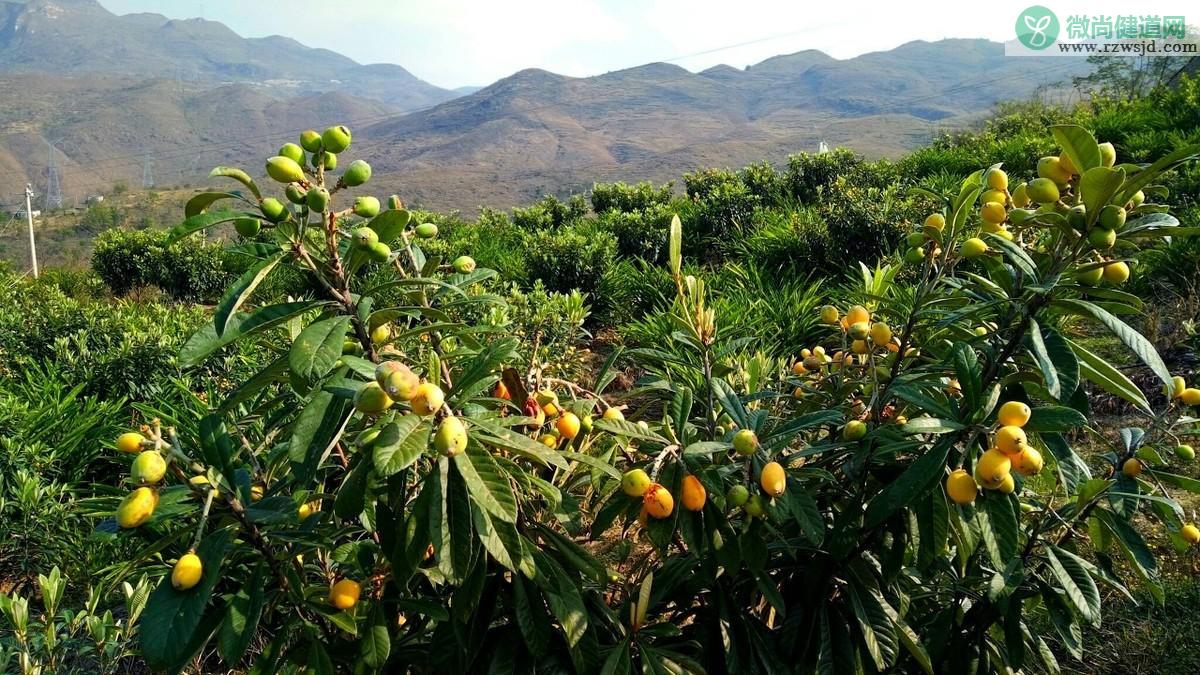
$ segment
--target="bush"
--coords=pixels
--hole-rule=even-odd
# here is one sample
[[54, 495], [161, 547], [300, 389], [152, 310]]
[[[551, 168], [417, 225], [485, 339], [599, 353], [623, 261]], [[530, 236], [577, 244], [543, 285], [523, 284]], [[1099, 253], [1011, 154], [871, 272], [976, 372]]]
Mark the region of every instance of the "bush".
[[622, 213], [641, 212], [668, 205], [672, 200], [672, 182], [657, 187], [653, 182], [646, 181], [631, 185], [622, 182], [612, 183], [594, 183], [591, 195], [592, 210], [600, 216], [612, 211], [617, 211]]
[[759, 197], [753, 194], [736, 173], [720, 169], [706, 169], [684, 175], [687, 196], [691, 202], [691, 208], [683, 212], [688, 216], [686, 224], [690, 236], [684, 245], [690, 255], [699, 255], [711, 250], [711, 246], [745, 234], [751, 225], [753, 213], [760, 203]]
[[566, 203], [551, 195], [547, 195], [530, 206], [513, 208], [511, 218], [512, 222], [522, 229], [529, 231], [554, 230], [579, 221], [587, 214], [588, 206], [587, 200], [582, 195], [572, 195]]
[[425, 249], [430, 255], [437, 255], [448, 261], [464, 254], [472, 256], [479, 265], [496, 270], [504, 280], [524, 285], [528, 282], [526, 254], [526, 232], [521, 229], [502, 211], [484, 208], [475, 223], [466, 223], [456, 218], [437, 218], [424, 213], [418, 218], [423, 222], [433, 222], [439, 226], [439, 237], [422, 243]]
[[174, 299], [188, 301], [211, 301], [218, 297], [233, 277], [233, 271], [227, 261], [222, 247], [193, 237], [167, 245], [168, 232], [148, 230], [137, 231], [110, 229], [97, 236], [92, 257], [92, 268], [108, 286], [114, 295], [125, 295], [135, 288], [143, 286], [157, 287]]
[[909, 197], [902, 189], [895, 186], [881, 189], [861, 187], [840, 179], [835, 181], [826, 189], [821, 191], [817, 211], [825, 222], [829, 237], [829, 250], [837, 258], [829, 261], [831, 273], [854, 273], [856, 262], [872, 263], [895, 248], [907, 233], [924, 220], [933, 207], [929, 199]]
[[613, 263], [617, 250], [617, 240], [612, 234], [591, 223], [585, 223], [556, 230], [547, 230], [535, 232], [529, 235], [526, 245], [529, 279], [542, 281], [549, 290], [557, 292], [576, 290], [592, 295], [599, 285], [601, 278]]
[[860, 156], [844, 148], [839, 148], [828, 152], [814, 155], [803, 153], [787, 156], [787, 172], [785, 176], [788, 194], [794, 199], [805, 204], [816, 203], [821, 192], [829, 190], [839, 178], [855, 183], [870, 173], [865, 171], [866, 163]]
[[801, 207], [797, 209], [760, 209], [755, 215], [756, 226], [752, 232], [746, 236], [729, 242], [726, 252], [726, 257], [775, 273], [808, 276], [815, 270], [828, 270], [845, 263], [845, 255], [838, 253], [835, 261], [829, 261], [832, 254], [829, 231], [814, 207]]
[[654, 262], [665, 262], [668, 229], [671, 219], [677, 214], [670, 204], [653, 204], [644, 208], [637, 208], [630, 210], [609, 210], [602, 213], [597, 219], [597, 227], [610, 233], [616, 238], [618, 254], [623, 257], [635, 257]]

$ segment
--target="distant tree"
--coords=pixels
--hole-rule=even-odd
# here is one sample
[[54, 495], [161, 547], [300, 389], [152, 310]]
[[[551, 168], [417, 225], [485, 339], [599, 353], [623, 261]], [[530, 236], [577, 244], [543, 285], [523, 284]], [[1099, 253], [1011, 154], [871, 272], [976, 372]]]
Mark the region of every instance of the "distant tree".
[[[1167, 84], [1194, 57], [1188, 56], [1143, 55], [1133, 57], [1094, 55], [1088, 57], [1086, 62], [1096, 67], [1089, 74], [1072, 78], [1073, 85], [1082, 94], [1102, 94], [1132, 100], [1145, 95], [1156, 88]], [[1199, 29], [1190, 25], [1186, 31], [1189, 36], [1195, 36]]]

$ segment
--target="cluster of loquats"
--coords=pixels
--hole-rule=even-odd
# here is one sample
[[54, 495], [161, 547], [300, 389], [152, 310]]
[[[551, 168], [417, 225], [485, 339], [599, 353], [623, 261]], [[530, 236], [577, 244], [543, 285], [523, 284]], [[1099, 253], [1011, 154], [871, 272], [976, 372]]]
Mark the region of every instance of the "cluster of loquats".
[[[1147, 204], [1143, 190], [1132, 191], [1122, 203], [1093, 204], [1094, 211], [1089, 213], [1080, 188], [1081, 174], [1067, 153], [1042, 157], [1037, 164], [1038, 178], [1020, 183], [1010, 191], [1009, 175], [998, 164], [982, 172], [979, 196], [979, 236], [968, 237], [959, 245], [958, 254], [963, 259], [979, 258], [994, 251], [984, 238], [987, 234], [1011, 242], [1038, 239], [1038, 228], [1064, 228], [1080, 234], [1079, 241], [1087, 253], [1075, 266], [1072, 277], [1082, 286], [1094, 286], [1104, 281], [1114, 286], [1122, 284], [1131, 276], [1128, 262], [1113, 255], [1122, 235], [1137, 237], [1140, 229], [1126, 229], [1127, 218], [1162, 212], [1160, 206]], [[938, 261], [947, 263], [951, 260], [943, 255], [942, 243], [946, 238], [947, 214], [933, 213], [927, 217], [923, 229], [908, 235], [905, 261], [914, 264]], [[1116, 152], [1111, 143], [1102, 143], [1098, 146], [1100, 167], [1112, 168], [1116, 161]], [[964, 225], [965, 210], [949, 216], [961, 216], [953, 224], [956, 230]]]
[[985, 489], [998, 491], [1003, 494], [1013, 493], [1017, 486], [1012, 471], [1026, 477], [1037, 475], [1043, 467], [1043, 459], [1039, 451], [1030, 446], [1023, 427], [1029, 422], [1032, 412], [1028, 405], [1020, 401], [1008, 401], [1001, 406], [997, 414], [998, 427], [993, 434], [993, 445], [981, 454], [975, 464], [974, 477], [961, 467], [952, 471], [945, 481], [946, 490], [952, 501], [960, 505], [973, 503], [977, 495], [976, 484]]

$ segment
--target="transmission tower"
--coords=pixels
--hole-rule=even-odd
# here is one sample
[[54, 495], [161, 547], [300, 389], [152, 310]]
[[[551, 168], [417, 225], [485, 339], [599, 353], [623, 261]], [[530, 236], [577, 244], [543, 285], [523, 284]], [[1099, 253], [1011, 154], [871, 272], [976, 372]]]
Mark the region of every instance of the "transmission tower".
[[46, 142], [48, 150], [47, 171], [47, 181], [44, 205], [47, 210], [61, 208], [63, 202], [61, 190], [58, 161], [58, 150], [52, 142], [47, 140]]
[[153, 165], [153, 155], [147, 150], [143, 158], [143, 188], [150, 188], [154, 187]]

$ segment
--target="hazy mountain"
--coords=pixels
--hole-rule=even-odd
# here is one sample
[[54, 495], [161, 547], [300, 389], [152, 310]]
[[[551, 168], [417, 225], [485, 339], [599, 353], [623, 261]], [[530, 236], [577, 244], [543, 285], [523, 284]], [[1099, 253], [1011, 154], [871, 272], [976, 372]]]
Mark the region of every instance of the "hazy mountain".
[[928, 141], [934, 131], [965, 126], [985, 114], [997, 101], [1027, 97], [1045, 83], [1064, 81], [1089, 68], [1084, 59], [1005, 57], [1000, 42], [960, 39], [914, 43], [841, 61], [814, 50], [771, 58], [742, 70], [720, 65], [696, 74], [674, 65], [657, 63], [586, 78], [572, 78], [538, 70], [524, 70], [479, 91], [411, 115], [384, 120], [362, 131], [375, 140], [369, 157], [379, 173], [398, 172], [397, 182], [416, 200], [438, 208], [510, 204], [537, 197], [539, 192], [587, 189], [593, 180], [613, 177], [675, 179], [684, 171], [710, 166], [739, 167], [765, 158], [780, 163], [790, 152], [815, 151], [821, 141], [877, 156], [896, 155]]
[[258, 170], [261, 159], [306, 128], [345, 122], [355, 131], [354, 155], [373, 162], [378, 193], [395, 192], [423, 207], [473, 209], [479, 205], [508, 206], [551, 192], [586, 190], [594, 180], [676, 180], [682, 172], [709, 166], [737, 167], [765, 159], [781, 164], [789, 153], [816, 150], [821, 141], [875, 156], [895, 155], [928, 141], [935, 131], [971, 124], [997, 101], [1025, 97], [1047, 82], [1064, 81], [1088, 68], [1083, 59], [1004, 57], [1002, 44], [981, 40], [920, 41], [842, 61], [813, 50], [777, 56], [743, 69], [720, 65], [695, 74], [672, 64], [656, 63], [581, 79], [535, 69], [524, 70], [481, 89], [444, 90], [425, 83], [395, 64], [362, 65], [330, 51], [309, 48], [287, 38], [244, 39], [220, 23], [200, 20], [174, 21], [155, 14], [113, 15], [93, 0], [0, 0], [0, 88], [21, 95], [0, 97], [0, 202], [10, 201], [26, 180], [46, 185], [47, 140], [55, 142], [63, 192], [71, 199], [106, 190], [117, 180], [139, 186], [148, 155], [157, 184], [197, 183], [211, 165], [234, 162]]
[[388, 64], [363, 65], [330, 50], [310, 48], [286, 37], [243, 38], [223, 24], [201, 19], [173, 20], [157, 14], [144, 13], [119, 16], [108, 11], [95, 0], [0, 0], [0, 72], [33, 72], [64, 75], [89, 73], [147, 78], [165, 78], [194, 82], [240, 82], [258, 85], [278, 95], [335, 90], [376, 99], [408, 109], [451, 99], [457, 94], [424, 82], [400, 66]]

